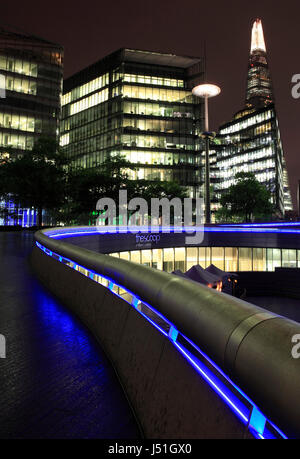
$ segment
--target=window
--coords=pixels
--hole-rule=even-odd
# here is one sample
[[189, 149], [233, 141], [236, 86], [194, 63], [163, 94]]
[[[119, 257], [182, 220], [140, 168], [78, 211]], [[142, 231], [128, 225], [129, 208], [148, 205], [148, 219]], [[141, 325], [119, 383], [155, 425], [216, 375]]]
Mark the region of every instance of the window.
[[163, 256], [162, 249], [153, 249], [152, 254], [152, 267], [157, 269], [162, 270], [163, 268]]
[[197, 247], [193, 248], [189, 247], [186, 250], [186, 270], [188, 270], [193, 266], [198, 264], [198, 249]]
[[204, 268], [208, 267], [211, 263], [210, 256], [210, 247], [200, 247], [199, 250], [199, 265]]
[[151, 250], [142, 250], [141, 253], [142, 260], [142, 264], [146, 266], [151, 267]]
[[253, 271], [266, 271], [266, 249], [262, 248], [253, 248]]
[[212, 264], [213, 264], [220, 269], [224, 270], [224, 248], [222, 247], [212, 247], [211, 249], [212, 253], [211, 258], [212, 256]]
[[282, 249], [282, 267], [294, 268], [297, 267], [297, 261], [296, 254], [296, 250], [290, 249]]
[[163, 270], [169, 272], [173, 271], [174, 269], [174, 249], [172, 248], [168, 248], [170, 249], [163, 249]]
[[281, 267], [281, 250], [279, 249], [268, 248], [267, 251], [267, 271], [274, 271], [276, 267]]
[[252, 271], [252, 249], [250, 248], [239, 248], [239, 271]]
[[130, 257], [130, 253], [128, 252], [120, 252], [120, 259], [123, 259], [129, 261]]
[[185, 259], [186, 255], [185, 252], [185, 248], [175, 248], [175, 270], [179, 269], [180, 270], [183, 272], [185, 271]]
[[225, 247], [225, 271], [230, 272], [236, 272], [238, 269], [238, 249], [234, 247]]
[[139, 251], [132, 251], [131, 254], [131, 261], [136, 263], [140, 263], [141, 261], [141, 252]]

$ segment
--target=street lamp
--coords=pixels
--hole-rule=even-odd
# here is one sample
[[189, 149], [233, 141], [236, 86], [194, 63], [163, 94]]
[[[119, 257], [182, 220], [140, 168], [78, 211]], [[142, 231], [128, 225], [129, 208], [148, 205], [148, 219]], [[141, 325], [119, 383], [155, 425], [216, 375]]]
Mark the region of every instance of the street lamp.
[[216, 96], [220, 94], [221, 90], [219, 87], [213, 84], [201, 84], [193, 88], [192, 93], [195, 96], [199, 97], [204, 98], [205, 102], [205, 131], [203, 134], [205, 138], [205, 223], [209, 224], [211, 221], [210, 196], [210, 174], [209, 151], [209, 138], [212, 134], [209, 132], [208, 111], [208, 98]]

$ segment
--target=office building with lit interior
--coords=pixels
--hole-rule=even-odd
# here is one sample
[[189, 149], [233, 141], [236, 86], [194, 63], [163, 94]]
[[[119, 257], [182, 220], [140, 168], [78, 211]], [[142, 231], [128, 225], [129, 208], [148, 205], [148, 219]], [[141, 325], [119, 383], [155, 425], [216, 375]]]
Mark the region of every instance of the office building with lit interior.
[[[63, 73], [63, 48], [59, 45], [55, 44], [34, 36], [22, 34], [12, 31], [0, 29], [0, 72], [6, 87], [0, 99], [0, 158], [4, 159], [9, 157], [13, 158], [17, 156], [26, 154], [33, 146], [36, 139], [41, 135], [49, 137], [57, 138]], [[0, 224], [30, 226], [35, 225], [36, 213], [33, 209], [18, 209], [13, 202], [1, 202], [2, 208], [7, 209], [6, 217], [0, 219]]]
[[216, 188], [219, 197], [234, 183], [236, 172], [253, 172], [258, 180], [268, 188], [271, 193], [273, 203], [279, 215], [284, 215], [285, 211], [292, 210], [292, 205], [287, 172], [274, 100], [271, 78], [267, 60], [266, 49], [261, 21], [255, 20], [252, 31], [251, 47], [248, 70], [245, 108], [238, 112], [230, 122], [223, 124], [220, 128], [218, 137], [220, 144], [217, 150], [217, 161], [219, 172], [219, 179]]
[[62, 102], [62, 118], [60, 130], [60, 144], [74, 167], [92, 168], [100, 166], [107, 157], [122, 155], [137, 167], [135, 171], [128, 171], [130, 178], [167, 181], [173, 180], [187, 187], [191, 197], [199, 195], [201, 177], [200, 168], [201, 162], [199, 133], [202, 126], [203, 104], [191, 95], [191, 88], [203, 78], [203, 59], [129, 49], [121, 49], [65, 80]]

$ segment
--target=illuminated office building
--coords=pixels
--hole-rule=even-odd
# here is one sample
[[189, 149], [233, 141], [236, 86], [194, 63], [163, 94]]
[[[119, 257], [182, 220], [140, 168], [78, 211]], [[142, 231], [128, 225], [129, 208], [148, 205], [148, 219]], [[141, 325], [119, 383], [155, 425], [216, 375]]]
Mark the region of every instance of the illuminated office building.
[[[63, 68], [63, 50], [60, 46], [37, 37], [18, 33], [0, 28], [0, 68], [1, 80], [6, 87], [2, 89], [0, 101], [0, 160], [9, 157], [23, 155], [32, 148], [36, 139], [42, 135], [56, 138], [58, 134], [58, 123], [60, 111], [60, 101], [62, 88]], [[1, 206], [16, 214], [14, 218], [0, 219], [0, 224], [31, 226], [35, 223], [36, 212], [32, 209], [16, 209], [13, 202], [5, 203], [1, 202]]]
[[217, 160], [219, 171], [219, 182], [216, 187], [219, 198], [234, 182], [235, 174], [239, 172], [253, 172], [258, 180], [270, 190], [272, 197], [272, 202], [275, 206], [279, 214], [292, 209], [292, 205], [287, 173], [274, 101], [271, 79], [267, 61], [266, 49], [261, 21], [257, 19], [254, 23], [252, 30], [251, 46], [248, 70], [245, 108], [237, 113], [230, 122], [224, 124], [220, 127], [218, 139], [220, 143], [217, 155]]
[[202, 113], [202, 103], [191, 95], [191, 88], [203, 77], [203, 59], [129, 49], [121, 49], [65, 80], [62, 102], [62, 120], [60, 130], [60, 144], [67, 154], [73, 166], [88, 168], [100, 166], [107, 157], [121, 154], [138, 168], [134, 171], [127, 171], [132, 179], [158, 179], [164, 181], [173, 180], [188, 187], [191, 196], [196, 196], [199, 192], [201, 178], [200, 169], [200, 142], [197, 134], [201, 127]]

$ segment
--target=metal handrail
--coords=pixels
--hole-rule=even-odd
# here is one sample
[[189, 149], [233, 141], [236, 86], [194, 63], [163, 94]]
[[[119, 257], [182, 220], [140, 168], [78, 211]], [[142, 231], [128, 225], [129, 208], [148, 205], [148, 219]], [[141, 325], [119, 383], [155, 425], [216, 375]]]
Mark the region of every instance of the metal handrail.
[[236, 383], [263, 409], [266, 414], [292, 437], [300, 437], [300, 361], [291, 357], [292, 336], [300, 333], [300, 324], [233, 297], [213, 290], [176, 276], [135, 263], [88, 250], [47, 236], [44, 230], [35, 233], [35, 240], [51, 251], [103, 276], [111, 279], [133, 293], [143, 301], [153, 306], [179, 330], [201, 349]]

